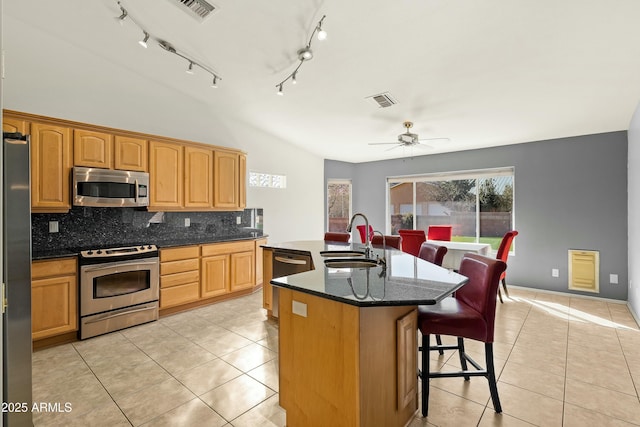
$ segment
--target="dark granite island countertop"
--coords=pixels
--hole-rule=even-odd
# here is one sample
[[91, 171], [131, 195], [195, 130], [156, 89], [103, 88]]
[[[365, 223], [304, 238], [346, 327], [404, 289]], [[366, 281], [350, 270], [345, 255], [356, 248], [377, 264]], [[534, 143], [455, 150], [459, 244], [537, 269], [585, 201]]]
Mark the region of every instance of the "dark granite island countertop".
[[359, 307], [428, 305], [435, 304], [462, 286], [468, 281], [466, 277], [398, 250], [374, 248], [372, 258], [382, 257], [386, 258], [386, 267], [381, 265], [365, 268], [331, 268], [325, 266], [324, 260], [338, 257], [322, 256], [320, 252], [343, 250], [347, 249], [360, 251], [364, 248], [363, 244], [316, 241], [298, 241], [276, 244], [268, 244], [263, 247], [275, 250], [282, 250], [294, 253], [312, 254], [314, 270], [289, 276], [272, 279], [270, 283], [275, 286], [319, 296]]

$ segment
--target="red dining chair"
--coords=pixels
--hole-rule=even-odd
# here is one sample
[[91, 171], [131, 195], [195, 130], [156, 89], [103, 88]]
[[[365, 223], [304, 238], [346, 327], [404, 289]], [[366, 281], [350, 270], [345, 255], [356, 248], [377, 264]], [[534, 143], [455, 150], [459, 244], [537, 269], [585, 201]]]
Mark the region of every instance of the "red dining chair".
[[384, 243], [385, 247], [391, 247], [400, 250], [401, 246], [402, 238], [399, 236], [387, 235], [383, 236], [375, 234], [371, 239], [371, 244], [374, 246], [378, 246], [382, 247]]
[[439, 266], [441, 266], [448, 249], [444, 246], [440, 246], [425, 242], [421, 244], [419, 252], [418, 257], [426, 261], [430, 262]]
[[429, 225], [427, 232], [427, 239], [431, 240], [450, 241], [452, 234], [452, 225]]
[[421, 244], [426, 241], [426, 235], [424, 230], [401, 229], [397, 231], [402, 238], [402, 251], [410, 254], [416, 256], [418, 256], [420, 249]]
[[[356, 227], [359, 232], [362, 244], [363, 242], [364, 244], [366, 240], [366, 236], [365, 232], [366, 226], [364, 225], [359, 225]], [[371, 239], [374, 235], [374, 231], [373, 227], [369, 224], [369, 238]]]
[[[511, 245], [514, 239], [519, 233], [515, 230], [511, 230], [504, 235], [496, 255], [496, 259], [498, 259], [506, 263], [507, 261]], [[503, 272], [500, 278], [506, 296], [509, 297], [509, 296], [506, 284], [506, 272]], [[500, 287], [498, 287], [498, 295], [501, 303], [503, 302]]]
[[324, 239], [324, 241], [345, 242], [349, 242], [351, 237], [350, 233], [334, 232], [325, 232]]
[[[446, 298], [436, 305], [424, 305], [418, 307], [418, 326], [422, 336], [422, 344], [419, 348], [422, 353], [422, 365], [418, 375], [422, 380], [422, 415], [426, 417], [428, 413], [429, 385], [429, 378], [464, 377], [467, 382], [471, 376], [483, 376], [487, 378], [494, 408], [497, 413], [502, 412], [497, 388], [493, 356], [493, 348], [496, 302], [495, 295], [499, 286], [500, 276], [506, 270], [506, 265], [503, 261], [476, 254], [467, 253], [462, 257], [459, 272], [470, 280], [456, 292], [455, 296]], [[460, 363], [462, 370], [458, 372], [430, 372], [429, 350], [458, 350]], [[485, 358], [486, 368], [482, 367], [465, 352], [464, 338], [480, 341], [485, 344]], [[430, 346], [429, 339], [430, 334], [457, 336], [457, 345], [442, 345]], [[468, 369], [467, 363], [471, 364], [476, 369]]]

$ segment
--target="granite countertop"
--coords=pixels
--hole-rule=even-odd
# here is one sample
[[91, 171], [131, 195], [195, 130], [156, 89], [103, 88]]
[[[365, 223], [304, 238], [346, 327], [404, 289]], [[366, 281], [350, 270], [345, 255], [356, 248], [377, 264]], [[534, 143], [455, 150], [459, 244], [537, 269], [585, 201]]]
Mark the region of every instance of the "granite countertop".
[[[253, 240], [269, 237], [267, 235], [254, 232], [248, 232], [239, 234], [214, 236], [214, 235], [203, 236], [184, 238], [170, 237], [158, 239], [152, 239], [155, 241], [143, 242], [127, 242], [108, 245], [111, 247], [126, 246], [133, 246], [141, 244], [154, 244], [159, 248], [163, 248], [203, 244], [228, 242], [232, 241]], [[81, 250], [90, 249], [88, 248], [61, 248], [63, 249], [42, 250], [32, 251], [32, 260], [43, 260], [77, 256]]]
[[273, 279], [270, 283], [275, 286], [311, 294], [361, 307], [376, 306], [430, 305], [438, 302], [462, 286], [468, 281], [467, 277], [395, 249], [374, 248], [373, 258], [385, 256], [386, 268], [381, 265], [367, 268], [328, 268], [323, 262], [331, 257], [322, 257], [320, 251], [350, 249], [363, 251], [363, 244], [354, 244], [317, 241], [298, 241], [263, 245], [267, 248], [307, 254], [311, 254], [315, 269], [310, 271]]

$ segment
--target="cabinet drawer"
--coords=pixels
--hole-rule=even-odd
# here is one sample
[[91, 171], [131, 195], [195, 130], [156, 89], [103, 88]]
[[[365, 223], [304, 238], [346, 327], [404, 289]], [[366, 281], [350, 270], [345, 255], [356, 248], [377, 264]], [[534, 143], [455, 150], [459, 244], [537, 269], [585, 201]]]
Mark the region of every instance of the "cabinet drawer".
[[191, 271], [161, 276], [160, 281], [160, 287], [163, 288], [171, 287], [188, 283], [193, 282], [199, 282], [199, 271], [197, 270], [195, 271]]
[[161, 263], [160, 268], [160, 274], [165, 275], [197, 270], [199, 269], [199, 260], [196, 258], [192, 259], [188, 259], [169, 262], [165, 262]]
[[160, 252], [160, 260], [161, 262], [181, 260], [186, 259], [199, 257], [199, 246], [186, 246], [177, 248], [161, 249]]
[[31, 274], [33, 279], [45, 277], [48, 277], [64, 275], [76, 275], [76, 258], [65, 258], [63, 259], [41, 261], [36, 261], [32, 262], [32, 270]]
[[199, 300], [199, 283], [195, 282], [172, 287], [160, 289], [160, 308], [171, 307]]
[[255, 241], [248, 241], [246, 242], [220, 243], [216, 244], [204, 245], [201, 247], [202, 251], [201, 255], [204, 257], [207, 256], [240, 252], [250, 251], [254, 250]]

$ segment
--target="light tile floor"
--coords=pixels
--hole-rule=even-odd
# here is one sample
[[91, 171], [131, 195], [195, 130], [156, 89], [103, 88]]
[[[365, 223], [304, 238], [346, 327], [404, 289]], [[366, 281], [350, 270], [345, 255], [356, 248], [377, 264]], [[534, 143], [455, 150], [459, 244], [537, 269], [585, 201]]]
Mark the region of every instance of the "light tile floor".
[[[262, 296], [260, 292], [249, 296], [162, 318], [158, 321], [99, 337], [35, 352], [33, 358], [33, 402], [72, 403], [72, 412], [45, 412], [33, 414], [35, 426], [285, 426], [285, 412], [278, 404], [277, 324], [267, 318], [261, 307]], [[511, 288], [511, 297], [497, 307], [495, 356], [503, 414], [496, 414], [493, 410], [486, 382], [483, 378], [472, 378], [470, 383], [458, 378], [431, 380], [430, 415], [424, 419], [417, 415], [409, 426], [623, 426], [640, 425], [640, 330], [624, 304]], [[441, 357], [432, 353], [433, 365], [444, 369], [456, 369], [458, 359], [451, 351]], [[482, 344], [468, 341], [467, 349], [478, 361], [483, 361]]]

